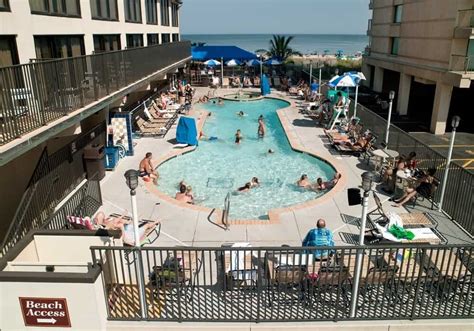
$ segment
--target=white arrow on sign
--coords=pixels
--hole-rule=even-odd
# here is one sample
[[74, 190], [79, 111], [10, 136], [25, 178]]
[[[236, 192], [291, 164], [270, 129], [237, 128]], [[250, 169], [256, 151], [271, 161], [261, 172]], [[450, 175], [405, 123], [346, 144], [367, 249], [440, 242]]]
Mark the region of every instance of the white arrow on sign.
[[39, 323], [43, 323], [54, 324], [58, 321], [56, 319], [52, 318], [46, 319], [42, 318], [38, 318], [37, 321]]

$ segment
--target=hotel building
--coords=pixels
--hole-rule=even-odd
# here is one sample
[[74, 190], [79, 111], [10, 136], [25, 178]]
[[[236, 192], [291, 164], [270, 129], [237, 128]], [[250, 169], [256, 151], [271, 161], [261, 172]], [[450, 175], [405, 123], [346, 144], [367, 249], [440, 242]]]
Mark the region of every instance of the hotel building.
[[393, 89], [397, 94], [396, 107], [398, 114], [408, 116], [424, 122], [433, 134], [442, 134], [448, 129], [446, 125], [454, 115], [460, 115], [463, 119], [463, 129], [467, 129], [472, 120], [472, 106], [468, 106], [467, 102], [471, 102], [474, 91], [472, 81], [474, 77], [474, 6], [472, 0], [371, 0], [369, 6], [373, 13], [368, 25], [369, 45], [363, 63], [363, 71], [368, 79], [365, 83], [375, 91], [385, 93]]
[[[67, 165], [61, 177], [83, 179], [86, 175], [82, 148], [93, 143], [105, 144], [105, 129], [111, 110], [122, 103], [126, 95], [129, 103], [164, 85], [168, 75], [177, 73], [190, 60], [190, 42], [180, 42], [179, 12], [183, 1], [175, 0], [0, 0], [0, 195], [2, 203], [0, 210], [0, 239], [5, 234], [13, 218], [20, 217], [18, 207], [22, 201], [32, 207], [27, 198], [27, 192], [37, 190], [36, 179], [44, 177], [38, 167], [44, 157], [49, 169], [67, 159]], [[53, 201], [58, 201], [76, 185], [75, 180], [63, 185], [55, 180], [47, 192], [58, 195]], [[65, 151], [60, 162], [47, 160], [58, 151]], [[35, 209], [38, 213], [46, 207], [39, 206]]]

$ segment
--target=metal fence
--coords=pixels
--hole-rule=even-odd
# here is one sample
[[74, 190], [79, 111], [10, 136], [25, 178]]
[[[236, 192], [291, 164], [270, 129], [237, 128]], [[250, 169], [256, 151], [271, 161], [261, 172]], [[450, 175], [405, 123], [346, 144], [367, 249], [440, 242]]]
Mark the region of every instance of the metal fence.
[[190, 53], [190, 42], [176, 42], [171, 43], [84, 56], [62, 59], [51, 60], [0, 68], [0, 115], [2, 122], [0, 129], [0, 145], [6, 144], [26, 133], [30, 132], [123, 88], [154, 73], [189, 57]]
[[47, 220], [41, 227], [42, 229], [51, 230], [58, 230], [67, 228], [68, 226], [67, 216], [71, 215], [75, 216], [84, 217], [93, 215], [99, 208], [102, 204], [102, 198], [100, 186], [100, 182], [96, 180], [89, 180], [79, 189], [51, 216]]
[[46, 147], [42, 153], [27, 187], [18, 206], [9, 228], [3, 240], [0, 253], [4, 254], [11, 248], [25, 235], [31, 230], [40, 228], [43, 224], [50, 216], [57, 204], [62, 200], [80, 184], [85, 179], [86, 175], [84, 168], [81, 151], [84, 147], [92, 141], [97, 138], [105, 141], [105, 134], [106, 126], [104, 122], [78, 137], [73, 143], [67, 145], [55, 152], [49, 155]]
[[[459, 165], [452, 162], [449, 166], [450, 170], [443, 202], [442, 209], [468, 232], [472, 236], [474, 236], [474, 175]], [[438, 172], [434, 175], [442, 182], [447, 161], [446, 157], [434, 150], [424, 143], [394, 125], [391, 125], [388, 146], [389, 149], [396, 150], [402, 155], [407, 155], [413, 151], [417, 154], [418, 166], [422, 169], [436, 168]], [[385, 133], [387, 121], [383, 118], [365, 107], [359, 104], [357, 110], [357, 114], [365, 128], [370, 129], [378, 138], [377, 142], [382, 142], [385, 136]], [[434, 202], [439, 204], [441, 190], [437, 190], [434, 195]]]
[[[394, 246], [293, 248], [288, 247], [242, 248], [229, 247], [213, 248], [196, 248], [184, 247], [135, 249], [120, 247], [91, 247], [93, 263], [101, 266], [106, 303], [109, 320], [129, 320], [241, 322], [332, 321], [363, 319], [383, 319], [474, 318], [472, 273], [474, 265], [474, 246], [401, 245]], [[357, 256], [361, 258], [360, 280], [358, 288], [354, 286]], [[136, 254], [134, 262], [130, 263], [129, 254]]]

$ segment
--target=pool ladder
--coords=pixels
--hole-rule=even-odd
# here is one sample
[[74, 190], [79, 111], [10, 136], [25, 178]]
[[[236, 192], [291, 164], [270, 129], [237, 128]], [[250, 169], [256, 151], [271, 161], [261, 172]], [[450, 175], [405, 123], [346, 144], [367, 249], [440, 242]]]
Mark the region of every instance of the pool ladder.
[[224, 203], [224, 207], [222, 215], [222, 223], [225, 227], [225, 228], [227, 231], [230, 227], [229, 221], [230, 203], [230, 199], [231, 195], [230, 192], [228, 192], [225, 198]]

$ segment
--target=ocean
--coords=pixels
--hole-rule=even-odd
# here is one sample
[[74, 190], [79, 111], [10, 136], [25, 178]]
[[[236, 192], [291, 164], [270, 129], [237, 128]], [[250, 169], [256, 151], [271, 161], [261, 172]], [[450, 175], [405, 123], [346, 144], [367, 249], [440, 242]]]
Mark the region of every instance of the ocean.
[[[345, 55], [352, 55], [359, 51], [362, 52], [368, 43], [368, 37], [364, 35], [338, 35], [316, 34], [295, 34], [290, 46], [295, 50], [305, 54], [310, 54], [316, 52], [323, 54], [324, 50], [329, 50], [329, 54], [335, 54], [338, 50], [342, 50]], [[193, 42], [204, 42], [208, 45], [234, 45], [254, 53], [257, 49], [269, 49], [269, 42], [272, 38], [272, 34], [187, 34], [183, 34], [181, 39]]]

